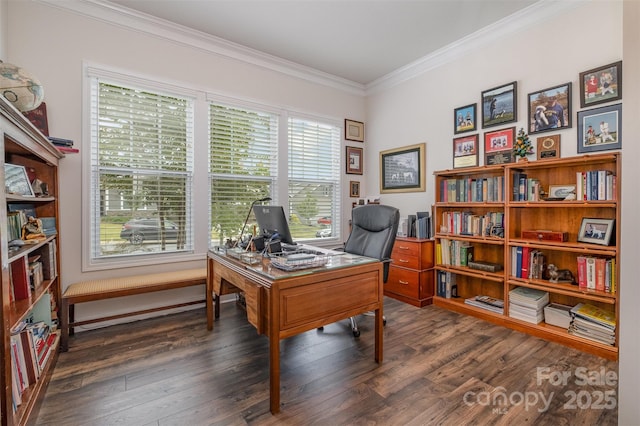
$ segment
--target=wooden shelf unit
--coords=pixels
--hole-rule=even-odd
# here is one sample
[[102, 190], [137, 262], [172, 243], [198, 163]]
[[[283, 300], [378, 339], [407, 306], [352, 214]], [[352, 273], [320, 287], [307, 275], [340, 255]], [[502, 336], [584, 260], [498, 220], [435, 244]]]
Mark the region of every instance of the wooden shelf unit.
[[432, 303], [434, 287], [434, 241], [429, 239], [420, 239], [412, 237], [397, 237], [391, 254], [392, 262], [390, 266], [388, 279], [384, 287], [384, 295], [391, 297], [418, 307], [423, 307]]
[[[577, 280], [577, 257], [581, 255], [615, 259], [614, 275], [619, 276], [620, 206], [621, 153], [613, 152], [605, 154], [589, 155], [566, 158], [514, 163], [498, 166], [489, 166], [436, 172], [436, 202], [434, 208], [436, 251], [444, 240], [467, 242], [474, 246], [474, 258], [502, 264], [504, 269], [497, 273], [485, 273], [462, 266], [445, 265], [442, 261], [436, 261], [436, 270], [455, 273], [459, 298], [434, 297], [434, 304], [459, 312], [467, 314], [610, 359], [618, 359], [618, 327], [616, 327], [616, 344], [607, 345], [569, 334], [566, 329], [543, 323], [534, 324], [509, 317], [509, 292], [520, 286], [549, 292], [550, 302], [571, 305], [589, 303], [615, 315], [619, 320], [619, 282], [615, 292], [589, 290], [567, 283], [552, 283], [546, 277], [541, 279], [517, 278], [512, 268], [512, 248], [520, 246], [541, 251], [545, 257], [545, 265], [553, 263], [561, 269], [569, 269]], [[549, 185], [576, 185], [577, 172], [604, 170], [616, 177], [613, 199], [603, 200], [534, 201], [513, 199], [515, 173], [526, 173], [527, 177], [537, 179], [542, 189], [548, 189]], [[443, 212], [462, 211], [483, 214], [493, 209], [504, 209], [504, 237], [496, 242], [490, 237], [455, 235], [444, 228]], [[492, 177], [503, 174], [504, 190], [504, 201], [495, 203], [442, 200], [443, 182], [449, 179], [475, 179]], [[613, 245], [605, 246], [577, 241], [582, 218], [615, 219]], [[498, 314], [465, 304], [464, 299], [478, 295], [486, 295], [504, 300], [504, 314]], [[522, 239], [522, 230], [542, 230], [566, 232], [568, 239], [562, 242]]]
[[[59, 238], [57, 234], [48, 236], [46, 240], [33, 244], [27, 244], [16, 250], [8, 250], [8, 209], [11, 204], [28, 204], [33, 206], [36, 217], [54, 218], [59, 229], [58, 212], [58, 168], [59, 160], [64, 157], [32, 123], [0, 96], [0, 141], [4, 152], [3, 163], [22, 165], [40, 180], [48, 185], [48, 195], [43, 197], [27, 197], [19, 195], [0, 193], [0, 222], [2, 237], [0, 251], [2, 262], [2, 326], [1, 331], [3, 346], [0, 380], [1, 418], [1, 425], [21, 425], [29, 423], [36, 414], [37, 408], [44, 394], [57, 358], [59, 343], [58, 336], [52, 344], [49, 355], [43, 366], [38, 379], [22, 392], [20, 405], [14, 410], [12, 391], [13, 374], [11, 355], [11, 331], [29, 316], [38, 303], [43, 302], [43, 296], [52, 297], [54, 305], [60, 307], [60, 281]], [[11, 269], [19, 270], [23, 263], [28, 265], [27, 257], [48, 255], [47, 262], [54, 262], [40, 285], [30, 291], [28, 297], [19, 300], [15, 295], [11, 273]]]

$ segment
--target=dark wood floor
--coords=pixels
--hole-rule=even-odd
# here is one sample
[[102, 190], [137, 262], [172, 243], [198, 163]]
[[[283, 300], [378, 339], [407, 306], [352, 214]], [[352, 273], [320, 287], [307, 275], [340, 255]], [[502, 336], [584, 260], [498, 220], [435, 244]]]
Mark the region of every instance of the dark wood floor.
[[[420, 309], [386, 298], [385, 311], [388, 322], [385, 329], [384, 362], [378, 366], [373, 360], [372, 318], [360, 319], [362, 337], [354, 339], [345, 320], [286, 340], [281, 344], [281, 414], [269, 414], [267, 338], [257, 335], [245, 319], [244, 312], [233, 303], [223, 304], [221, 316], [212, 333], [206, 330], [204, 309], [81, 333], [72, 338], [69, 352], [61, 354], [38, 417], [37, 425], [254, 425], [432, 425], [493, 424], [516, 425], [617, 425], [617, 386], [583, 383], [581, 367], [593, 377], [618, 370], [617, 362], [612, 362], [498, 326], [431, 306]], [[564, 385], [547, 380], [569, 375]], [[597, 406], [616, 406], [599, 410]]]

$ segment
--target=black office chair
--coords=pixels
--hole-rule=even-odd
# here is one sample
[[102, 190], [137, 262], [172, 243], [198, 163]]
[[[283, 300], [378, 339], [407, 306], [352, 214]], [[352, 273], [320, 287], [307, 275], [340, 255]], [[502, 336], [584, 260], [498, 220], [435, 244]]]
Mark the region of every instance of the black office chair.
[[[344, 246], [345, 252], [379, 259], [384, 262], [383, 271], [383, 283], [387, 281], [389, 271], [390, 257], [395, 240], [399, 223], [399, 212], [397, 208], [386, 205], [374, 204], [368, 204], [352, 209], [351, 232]], [[359, 337], [360, 333], [355, 316], [350, 318], [354, 337]]]

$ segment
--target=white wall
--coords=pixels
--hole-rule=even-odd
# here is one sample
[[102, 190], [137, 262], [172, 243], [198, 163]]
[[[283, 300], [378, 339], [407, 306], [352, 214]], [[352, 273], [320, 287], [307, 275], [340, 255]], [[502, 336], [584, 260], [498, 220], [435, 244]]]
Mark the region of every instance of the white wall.
[[[149, 272], [159, 272], [200, 265], [204, 266], [207, 244], [206, 232], [197, 236], [196, 248], [200, 261], [181, 265], [169, 264], [86, 273], [82, 271], [81, 262], [82, 239], [81, 224], [83, 220], [81, 199], [82, 161], [89, 142], [82, 140], [82, 73], [83, 61], [99, 64], [166, 82], [170, 82], [216, 93], [278, 106], [342, 121], [345, 117], [364, 121], [364, 96], [355, 94], [289, 76], [215, 54], [205, 49], [196, 48], [91, 18], [42, 3], [29, 1], [9, 1], [8, 6], [8, 20], [7, 59], [27, 69], [40, 79], [45, 89], [50, 135], [74, 140], [82, 154], [70, 154], [60, 162], [60, 219], [58, 225], [61, 239], [62, 283], [63, 287], [80, 280]], [[127, 298], [124, 304], [120, 301], [95, 302], [78, 305], [76, 313], [78, 319], [94, 318], [99, 313], [116, 313], [129, 310], [132, 305], [147, 307], [168, 298], [164, 293]], [[169, 298], [185, 297], [194, 300], [202, 297], [198, 288], [191, 288], [174, 292]], [[206, 213], [195, 217], [197, 229], [208, 229]], [[205, 191], [206, 173], [196, 176], [196, 183]], [[350, 205], [347, 185], [343, 193], [345, 205]], [[209, 209], [204, 201], [198, 210], [205, 212]]]
[[621, 305], [620, 349], [619, 372], [620, 377], [619, 390], [619, 425], [640, 424], [640, 406], [638, 399], [640, 384], [640, 341], [638, 303], [640, 299], [640, 287], [638, 283], [638, 272], [636, 268], [639, 256], [638, 245], [640, 238], [640, 227], [638, 223], [638, 213], [640, 209], [640, 198], [638, 194], [638, 182], [640, 182], [640, 145], [635, 137], [640, 113], [640, 49], [640, 26], [640, 1], [624, 1], [624, 34], [623, 52], [624, 56], [623, 68], [624, 92], [623, 124], [625, 136], [623, 150], [622, 218], [621, 265], [621, 285], [620, 289]]

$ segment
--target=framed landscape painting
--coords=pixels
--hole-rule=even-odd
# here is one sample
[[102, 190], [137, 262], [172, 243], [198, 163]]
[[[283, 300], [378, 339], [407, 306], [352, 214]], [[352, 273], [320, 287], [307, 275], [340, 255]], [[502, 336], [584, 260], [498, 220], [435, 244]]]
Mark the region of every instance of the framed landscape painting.
[[517, 83], [516, 81], [494, 88], [482, 92], [481, 98], [482, 100], [482, 123], [483, 127], [490, 127], [502, 125], [502, 124], [517, 121]]

